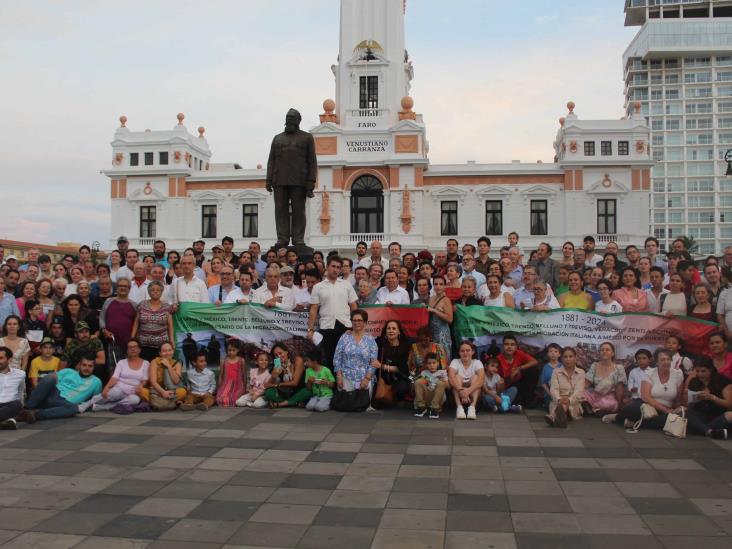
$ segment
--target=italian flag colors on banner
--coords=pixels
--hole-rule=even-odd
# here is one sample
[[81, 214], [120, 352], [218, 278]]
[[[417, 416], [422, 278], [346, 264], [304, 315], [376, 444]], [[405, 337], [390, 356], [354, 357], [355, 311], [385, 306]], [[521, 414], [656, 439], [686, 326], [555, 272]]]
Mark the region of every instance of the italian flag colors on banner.
[[665, 338], [670, 335], [680, 336], [685, 342], [687, 351], [698, 353], [705, 351], [707, 335], [718, 329], [718, 324], [685, 317], [669, 317], [647, 313], [604, 314], [573, 309], [559, 309], [543, 312], [519, 311], [500, 307], [464, 306], [458, 305], [454, 317], [453, 327], [457, 341], [468, 339], [480, 347], [496, 344], [501, 346], [501, 334], [510, 333], [517, 335], [524, 349], [528, 352], [541, 350], [550, 343], [583, 348], [593, 351], [599, 348], [600, 344], [607, 341], [614, 344], [617, 359], [631, 358], [638, 349], [645, 348], [652, 351], [664, 345]]

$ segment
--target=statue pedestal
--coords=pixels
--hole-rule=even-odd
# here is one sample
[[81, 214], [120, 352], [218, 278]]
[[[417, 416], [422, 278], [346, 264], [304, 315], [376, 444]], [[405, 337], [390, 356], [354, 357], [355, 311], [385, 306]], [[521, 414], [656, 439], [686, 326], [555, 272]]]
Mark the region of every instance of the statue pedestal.
[[297, 245], [293, 245], [288, 248], [288, 250], [294, 250], [298, 255], [298, 262], [301, 263], [312, 260], [313, 258], [314, 248], [310, 247], [305, 244], [299, 244]]

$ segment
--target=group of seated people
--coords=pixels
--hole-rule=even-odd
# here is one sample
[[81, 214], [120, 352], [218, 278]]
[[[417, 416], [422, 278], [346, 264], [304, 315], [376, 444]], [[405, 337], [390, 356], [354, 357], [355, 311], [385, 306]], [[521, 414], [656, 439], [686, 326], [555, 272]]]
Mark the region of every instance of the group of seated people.
[[[607, 313], [640, 312], [687, 316], [719, 324], [719, 333], [709, 340], [716, 381], [732, 368], [727, 342], [732, 330], [732, 246], [720, 257], [707, 257], [700, 272], [679, 238], [663, 260], [655, 237], [646, 238], [644, 257], [637, 246], [626, 246], [624, 261], [615, 242], [606, 243], [603, 256], [595, 252], [595, 239], [588, 235], [580, 248], [566, 241], [557, 260], [549, 243], [542, 243], [525, 258], [514, 232], [495, 260], [490, 256], [491, 239], [481, 236], [475, 245], [448, 239], [445, 250], [402, 253], [401, 244], [357, 243], [355, 260], [317, 252], [302, 262], [293, 249], [272, 249], [261, 255], [256, 241], [237, 256], [227, 236], [207, 259], [203, 240], [179, 254], [156, 240], [153, 253], [142, 258], [123, 236], [106, 263], [96, 261], [87, 245], [54, 266], [47, 257], [29, 253], [26, 266], [9, 257], [0, 267], [0, 352], [8, 361], [0, 376], [1, 427], [13, 428], [15, 400], [25, 403], [18, 417], [30, 420], [89, 410], [207, 409], [213, 406], [279, 407], [303, 406], [320, 411], [327, 410], [336, 391], [369, 390], [371, 405], [385, 405], [376, 398], [380, 390], [388, 390], [395, 401], [414, 403], [416, 415], [437, 418], [445, 405], [455, 405], [457, 419], [475, 419], [477, 408], [516, 413], [543, 400], [551, 424], [563, 427], [565, 420], [592, 413], [617, 414], [612, 421], [637, 423], [633, 405], [643, 398], [642, 384], [631, 387], [631, 372], [614, 364], [609, 343], [600, 348], [600, 359], [572, 368], [571, 349], [547, 349], [546, 359], [553, 369], [541, 371], [538, 360], [519, 349], [514, 336], [505, 336], [501, 352], [479, 356], [472, 343], [457, 341], [452, 330], [455, 307], [475, 305], [542, 311], [562, 307]], [[334, 267], [338, 281], [348, 281], [351, 326], [338, 322], [321, 346], [321, 357], [314, 348], [297, 355], [283, 342], [251, 359], [243, 357], [238, 341], [228, 341], [220, 366], [205, 352], [185, 366], [175, 358], [172, 318], [180, 303], [259, 303], [270, 308], [317, 312], [314, 290]], [[366, 334], [367, 305], [422, 305], [429, 311], [429, 321], [411, 342], [398, 321], [386, 322], [378, 339]], [[694, 373], [706, 357], [693, 361], [674, 352], [673, 370], [683, 370], [693, 405], [705, 400]], [[19, 372], [24, 376], [22, 398], [14, 398]], [[566, 389], [578, 390], [584, 384], [581, 399]]]

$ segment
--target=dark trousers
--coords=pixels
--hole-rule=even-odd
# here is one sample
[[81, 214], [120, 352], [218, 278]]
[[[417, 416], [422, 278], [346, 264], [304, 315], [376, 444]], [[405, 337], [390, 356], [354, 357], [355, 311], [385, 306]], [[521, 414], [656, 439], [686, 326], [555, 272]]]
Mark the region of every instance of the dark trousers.
[[[306, 216], [305, 211], [307, 191], [304, 186], [275, 186], [273, 190], [275, 206], [275, 217], [277, 237], [277, 243], [287, 245], [292, 237], [292, 245], [305, 244], [304, 238], [306, 225]], [[290, 208], [293, 214], [290, 217]]]
[[36, 417], [39, 419], [48, 419], [70, 417], [75, 416], [78, 412], [78, 407], [61, 396], [57, 389], [57, 379], [55, 375], [47, 375], [41, 379], [29, 398], [26, 402], [25, 408], [36, 410]]
[[328, 367], [332, 370], [334, 353], [337, 345], [340, 338], [348, 329], [345, 325], [338, 321], [336, 321], [333, 329], [320, 329], [319, 332], [323, 337], [320, 346], [322, 354], [322, 364]]
[[518, 391], [518, 395], [515, 402], [525, 407], [533, 407], [536, 403], [536, 390], [541, 370], [540, 366], [535, 366], [522, 372], [522, 376], [520, 380], [514, 384]]
[[15, 400], [8, 402], [4, 403], [0, 403], [0, 423], [15, 417], [22, 408], [21, 400]]
[[[626, 419], [635, 423], [642, 417], [641, 406], [644, 402], [640, 399], [634, 399], [620, 410], [616, 416], [615, 422], [620, 424], [624, 423]], [[648, 419], [644, 419], [641, 424], [641, 428], [650, 429], [663, 429], [667, 418], [667, 414], [659, 412], [658, 416]]]
[[732, 429], [732, 422], [727, 420], [724, 413], [709, 421], [705, 416], [693, 410], [687, 410], [686, 416], [688, 421], [687, 426], [688, 432], [700, 435], [706, 435], [708, 430], [725, 429]]

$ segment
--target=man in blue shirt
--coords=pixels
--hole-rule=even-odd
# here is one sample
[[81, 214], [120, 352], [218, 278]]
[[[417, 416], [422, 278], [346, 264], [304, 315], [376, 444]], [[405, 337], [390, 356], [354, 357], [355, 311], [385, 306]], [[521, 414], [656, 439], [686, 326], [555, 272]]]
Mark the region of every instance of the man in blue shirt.
[[102, 382], [94, 375], [95, 357], [91, 355], [83, 355], [74, 369], [70, 368], [65, 368], [54, 374], [50, 374], [43, 377], [31, 394], [16, 419], [28, 423], [33, 423], [39, 419], [49, 419], [71, 417], [88, 409], [87, 403], [95, 395], [102, 392]]

